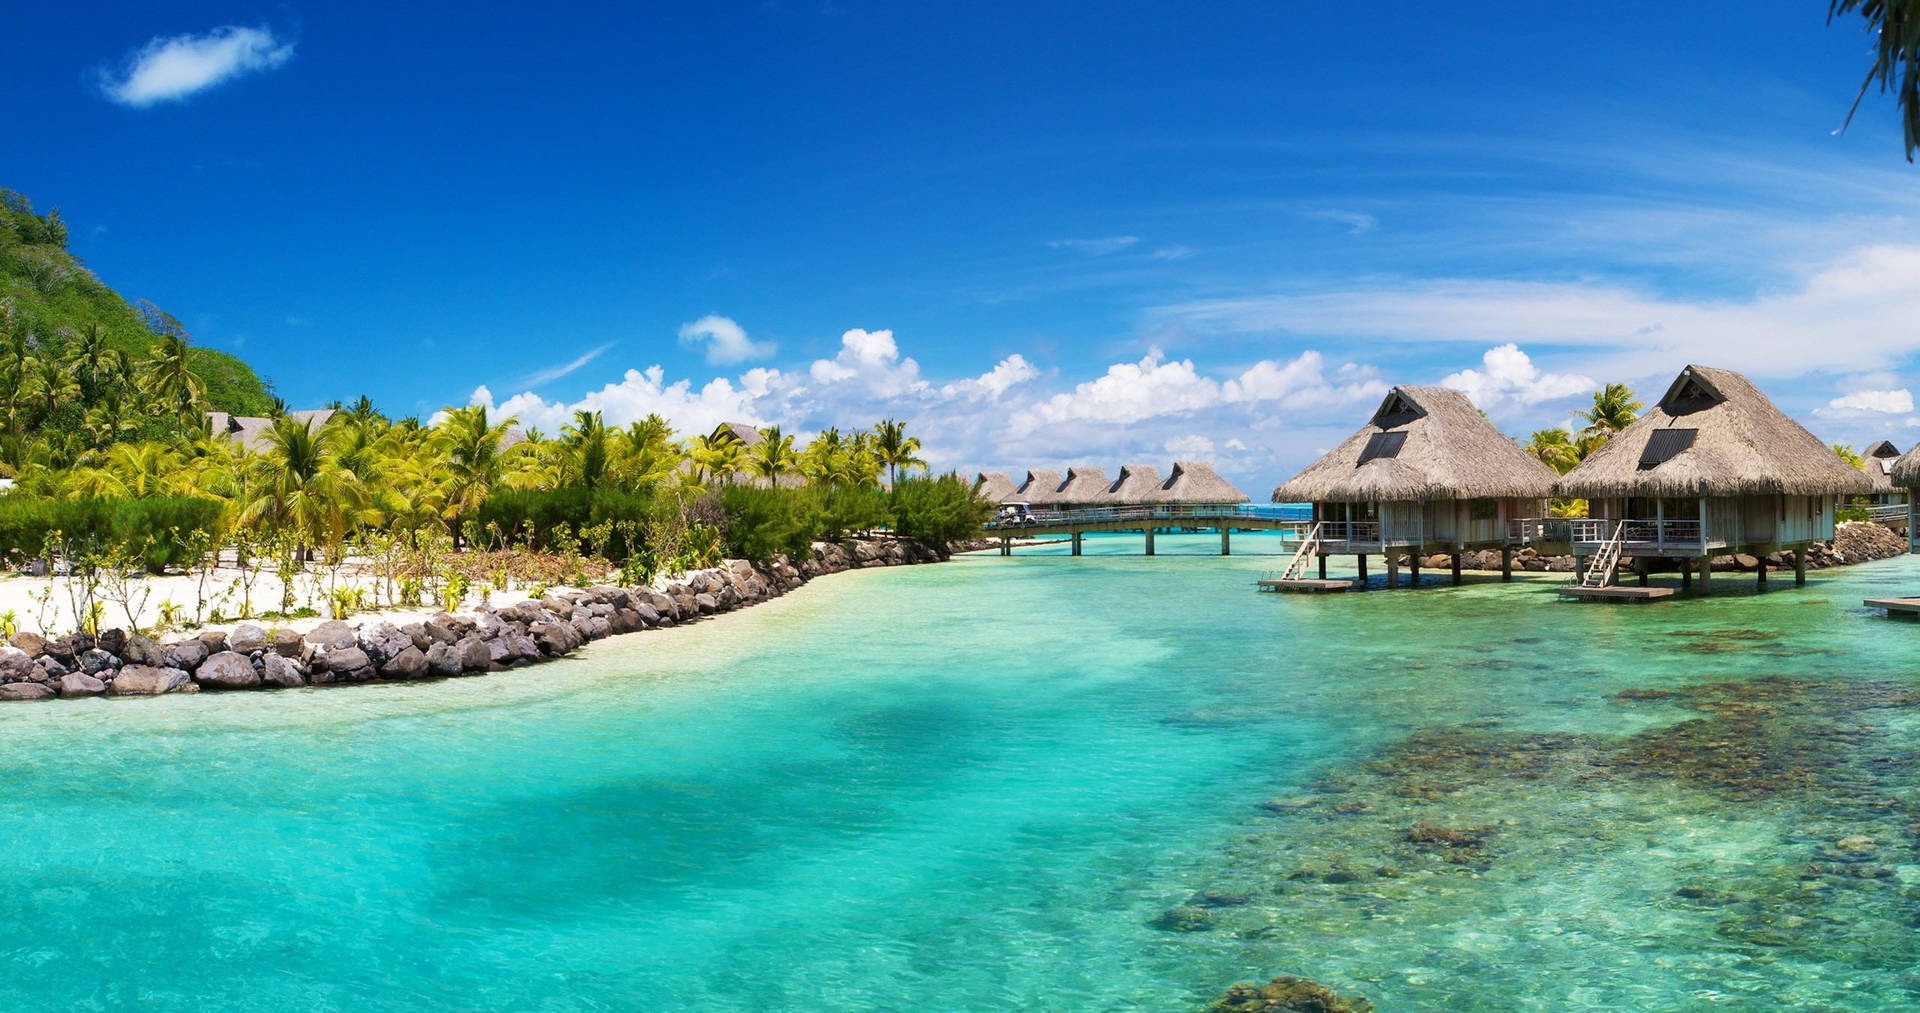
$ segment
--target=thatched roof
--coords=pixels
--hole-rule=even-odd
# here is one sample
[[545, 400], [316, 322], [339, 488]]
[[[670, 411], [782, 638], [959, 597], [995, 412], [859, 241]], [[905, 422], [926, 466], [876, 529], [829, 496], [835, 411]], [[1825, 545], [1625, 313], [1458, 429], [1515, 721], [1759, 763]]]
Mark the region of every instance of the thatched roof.
[[982, 472], [977, 475], [975, 481], [978, 496], [987, 502], [996, 504], [1016, 499], [1017, 485], [1007, 474], [1000, 472]]
[[709, 439], [716, 442], [727, 441], [739, 442], [749, 449], [758, 445], [764, 436], [762, 430], [752, 424], [739, 422], [724, 422], [715, 427]]
[[1402, 386], [1393, 388], [1365, 427], [1273, 492], [1273, 502], [1393, 502], [1493, 498], [1544, 498], [1550, 495], [1556, 477], [1552, 470], [1497, 430], [1460, 391], [1440, 387]]
[[1113, 484], [1101, 468], [1085, 467], [1070, 467], [1063, 482], [1058, 486], [1057, 502], [1075, 504], [1103, 504], [1115, 501], [1109, 490]]
[[1895, 463], [1902, 455], [1897, 446], [1889, 440], [1882, 439], [1869, 446], [1863, 455], [1862, 467], [1874, 487], [1874, 493], [1890, 493], [1898, 489], [1892, 476]]
[[[224, 439], [238, 444], [248, 451], [257, 453], [267, 448], [266, 432], [272, 428], [273, 419], [264, 417], [235, 416], [222, 412], [207, 412], [212, 437], [216, 439]], [[291, 418], [317, 429], [325, 424], [335, 414], [331, 408], [288, 412]]]
[[1731, 371], [1688, 365], [1658, 402], [1561, 479], [1558, 488], [1562, 495], [1589, 498], [1652, 496], [1826, 495], [1871, 492], [1871, 481], [1806, 429], [1782, 413], [1746, 377]]
[[1916, 445], [1896, 460], [1891, 470], [1890, 477], [1895, 486], [1908, 489], [1920, 488], [1920, 445]]
[[1164, 479], [1157, 468], [1151, 465], [1128, 464], [1121, 467], [1118, 477], [1108, 489], [1108, 498], [1113, 502], [1127, 504], [1147, 504], [1167, 501]]
[[1053, 470], [1029, 470], [1026, 474], [1025, 478], [1015, 491], [1016, 499], [1036, 505], [1059, 503], [1058, 491], [1062, 481], [1060, 474]]
[[1171, 475], [1163, 485], [1164, 501], [1186, 504], [1235, 504], [1248, 502], [1250, 497], [1217, 474], [1210, 463], [1197, 461], [1175, 461]]

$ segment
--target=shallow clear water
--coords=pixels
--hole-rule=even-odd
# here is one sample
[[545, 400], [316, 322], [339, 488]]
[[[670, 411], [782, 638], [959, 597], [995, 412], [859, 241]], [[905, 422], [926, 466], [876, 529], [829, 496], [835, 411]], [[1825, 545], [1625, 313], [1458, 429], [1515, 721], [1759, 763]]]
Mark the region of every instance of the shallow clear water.
[[1866, 613], [1859, 599], [1920, 587], [1920, 557], [1816, 574], [1810, 587], [1756, 597], [1731, 576], [1714, 599], [1625, 607], [1560, 603], [1545, 580], [1384, 594], [1281, 598], [1252, 590], [1270, 540], [1242, 534], [1224, 560], [1212, 535], [1160, 537], [1160, 558], [1138, 558], [1135, 538], [1094, 539], [1078, 561], [1061, 546], [833, 577], [765, 607], [673, 632], [604, 641], [576, 660], [500, 676], [431, 684], [11, 706], [0, 713], [7, 792], [0, 804], [0, 1008], [192, 1010], [1199, 1009], [1234, 980], [1301, 973], [1399, 1010], [1791, 1008], [1889, 1010], [1920, 1006], [1914, 728], [1920, 725], [1920, 627]]

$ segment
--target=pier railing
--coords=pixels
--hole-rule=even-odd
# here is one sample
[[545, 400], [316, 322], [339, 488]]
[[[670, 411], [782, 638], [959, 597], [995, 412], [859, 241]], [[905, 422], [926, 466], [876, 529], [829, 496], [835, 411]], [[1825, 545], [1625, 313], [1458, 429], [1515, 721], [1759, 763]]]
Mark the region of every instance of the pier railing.
[[1649, 545], [1697, 546], [1702, 544], [1703, 528], [1699, 519], [1629, 519], [1581, 518], [1570, 520], [1571, 539], [1575, 544], [1595, 545], [1617, 540], [1625, 544]]
[[1261, 526], [1298, 526], [1304, 530], [1314, 523], [1309, 519], [1285, 517], [1271, 508], [1245, 504], [1201, 505], [1169, 504], [1132, 504], [1107, 507], [1086, 507], [1063, 510], [1035, 509], [1030, 512], [1029, 519], [1017, 520], [996, 519], [985, 524], [986, 530], [1015, 531], [1028, 527], [1052, 528], [1134, 521], [1151, 521], [1169, 524], [1194, 523], [1203, 526], [1217, 526], [1220, 522], [1249, 521], [1260, 522]]

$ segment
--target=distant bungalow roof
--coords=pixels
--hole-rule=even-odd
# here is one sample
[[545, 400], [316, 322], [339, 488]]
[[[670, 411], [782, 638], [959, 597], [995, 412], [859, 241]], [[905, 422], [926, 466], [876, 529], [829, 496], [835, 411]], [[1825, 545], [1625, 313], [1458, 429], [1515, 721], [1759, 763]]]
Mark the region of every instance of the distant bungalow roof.
[[[265, 434], [273, 425], [273, 419], [262, 417], [236, 416], [223, 412], [207, 412], [212, 437], [237, 443], [247, 451], [257, 453], [267, 446]], [[315, 428], [322, 426], [335, 414], [331, 408], [288, 412], [289, 417]]]
[[1461, 391], [1435, 386], [1397, 386], [1390, 391], [1367, 424], [1334, 449], [1272, 492], [1273, 502], [1392, 502], [1500, 498], [1545, 498], [1551, 495], [1555, 476], [1552, 470], [1496, 429]]
[[1110, 490], [1113, 483], [1106, 477], [1103, 469], [1092, 467], [1074, 467], [1068, 469], [1065, 479], [1057, 489], [1056, 501], [1063, 503], [1080, 504], [1104, 504], [1112, 501]]
[[1017, 499], [1017, 485], [1005, 472], [981, 472], [976, 476], [975, 483], [977, 495], [988, 502], [997, 504]]
[[1163, 485], [1163, 501], [1184, 504], [1210, 505], [1249, 503], [1250, 497], [1217, 474], [1210, 463], [1201, 461], [1177, 461], [1173, 463], [1171, 475]]
[[1863, 456], [1862, 467], [1873, 484], [1875, 493], [1890, 493], [1897, 489], [1892, 476], [1894, 465], [1902, 455], [1897, 446], [1888, 440], [1882, 439], [1869, 446]]
[[1049, 470], [1029, 470], [1016, 490], [1019, 500], [1033, 504], [1050, 504], [1059, 502], [1058, 491], [1062, 481], [1059, 471]]
[[1155, 465], [1129, 464], [1121, 467], [1118, 478], [1108, 487], [1108, 498], [1116, 503], [1133, 504], [1168, 502], [1166, 482]]
[[1830, 495], [1873, 491], [1869, 477], [1846, 463], [1831, 448], [1783, 413], [1741, 373], [1690, 364], [1677, 376], [1659, 402], [1560, 479], [1558, 490], [1563, 495], [1586, 498], [1653, 496]]

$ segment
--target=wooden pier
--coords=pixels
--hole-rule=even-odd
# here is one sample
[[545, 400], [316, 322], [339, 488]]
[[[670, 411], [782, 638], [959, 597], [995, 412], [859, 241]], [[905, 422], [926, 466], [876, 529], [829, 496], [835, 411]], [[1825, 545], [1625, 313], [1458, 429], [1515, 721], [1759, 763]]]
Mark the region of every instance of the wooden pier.
[[1557, 593], [1562, 596], [1585, 600], [1643, 602], [1673, 597], [1677, 590], [1670, 586], [1647, 586], [1637, 587], [1614, 585], [1595, 587], [1574, 585], [1557, 589]]
[[1348, 579], [1333, 579], [1266, 577], [1257, 582], [1259, 589], [1268, 591], [1321, 594], [1345, 592], [1364, 588], [1364, 582]]
[[1883, 609], [1890, 617], [1898, 615], [1920, 616], [1920, 598], [1912, 597], [1901, 597], [1899, 598], [1884, 598], [1866, 599], [1863, 604], [1867, 607]]
[[1073, 557], [1082, 555], [1083, 535], [1099, 532], [1136, 532], [1142, 535], [1143, 555], [1154, 556], [1156, 532], [1210, 529], [1219, 531], [1221, 556], [1231, 555], [1231, 533], [1235, 530], [1280, 530], [1301, 528], [1311, 523], [1261, 512], [1241, 505], [1201, 505], [1155, 504], [1045, 511], [1035, 511], [1023, 522], [991, 522], [985, 526], [987, 535], [1000, 539], [1000, 555], [1011, 555], [1015, 539], [1068, 536]]

